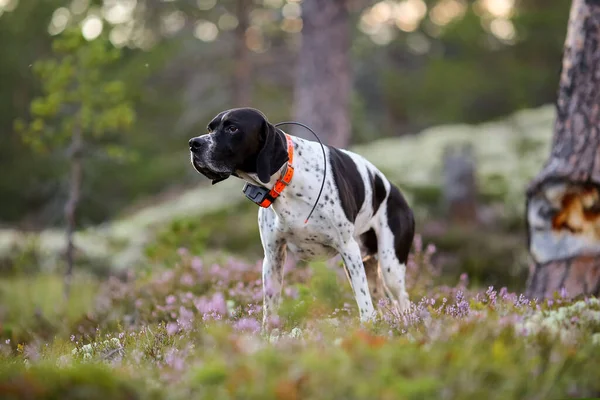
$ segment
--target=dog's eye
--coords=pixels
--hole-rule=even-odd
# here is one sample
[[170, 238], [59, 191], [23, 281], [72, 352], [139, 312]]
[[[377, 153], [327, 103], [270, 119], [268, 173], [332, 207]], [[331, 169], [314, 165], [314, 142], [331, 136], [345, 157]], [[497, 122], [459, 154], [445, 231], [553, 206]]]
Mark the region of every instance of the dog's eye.
[[231, 125], [225, 128], [226, 132], [231, 133], [236, 133], [238, 130], [239, 129], [235, 126]]

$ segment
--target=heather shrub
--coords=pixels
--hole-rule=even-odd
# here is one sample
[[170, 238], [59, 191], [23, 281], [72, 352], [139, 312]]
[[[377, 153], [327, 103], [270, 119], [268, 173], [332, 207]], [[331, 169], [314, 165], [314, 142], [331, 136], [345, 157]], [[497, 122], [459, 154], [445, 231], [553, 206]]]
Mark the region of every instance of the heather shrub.
[[[547, 302], [530, 299], [505, 287], [479, 287], [465, 273], [453, 279], [435, 264], [438, 249], [417, 236], [407, 265], [407, 283], [412, 304], [408, 312], [400, 316], [385, 298], [378, 303], [379, 316], [374, 323], [360, 327], [354, 301], [344, 270], [338, 261], [323, 263], [286, 263], [283, 299], [276, 330], [267, 335], [261, 333], [262, 305], [261, 261], [249, 262], [223, 254], [198, 253], [181, 247], [166, 266], [166, 259], [140, 270], [102, 281], [80, 276], [72, 305], [54, 312], [60, 294], [60, 276], [40, 275], [32, 286], [16, 280], [2, 282], [3, 300], [13, 308], [0, 314], [2, 333], [0, 341], [0, 391], [6, 389], [17, 398], [95, 398], [234, 399], [389, 399], [454, 398], [527, 399], [599, 396], [600, 388], [595, 371], [600, 370], [600, 303], [597, 298], [572, 299], [563, 291]], [[36, 307], [40, 309], [50, 325], [35, 323]]]
[[68, 367], [59, 368], [49, 363], [45, 363], [26, 368], [18, 363], [0, 364], [0, 391], [2, 399], [11, 400], [31, 399], [42, 400], [60, 399], [65, 400], [103, 400], [107, 399], [116, 400], [155, 399], [159, 398], [155, 391], [146, 390], [138, 381], [130, 376], [124, 376], [123, 372], [100, 365], [85, 365], [75, 364]]

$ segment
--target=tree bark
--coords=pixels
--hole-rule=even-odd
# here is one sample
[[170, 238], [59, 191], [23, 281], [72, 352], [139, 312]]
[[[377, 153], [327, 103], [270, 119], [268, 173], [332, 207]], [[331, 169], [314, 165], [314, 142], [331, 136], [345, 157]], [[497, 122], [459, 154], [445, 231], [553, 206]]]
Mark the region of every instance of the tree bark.
[[234, 72], [233, 83], [233, 99], [234, 107], [239, 107], [250, 106], [251, 98], [251, 66], [249, 54], [249, 50], [246, 44], [246, 32], [249, 26], [249, 14], [252, 0], [236, 0], [236, 16], [238, 20], [238, 25], [235, 30]]
[[556, 107], [557, 114], [550, 157], [540, 173], [531, 181], [527, 191], [526, 207], [527, 211], [528, 245], [532, 260], [526, 294], [530, 297], [546, 298], [563, 289], [571, 296], [586, 294], [600, 295], [600, 93], [598, 89], [600, 84], [600, 2], [589, 0], [573, 0], [569, 20]]
[[443, 186], [442, 194], [443, 208], [447, 219], [457, 224], [464, 225], [475, 225], [478, 221], [477, 187], [476, 183], [475, 162], [472, 147], [467, 144], [459, 146], [449, 146], [445, 149], [443, 157]]
[[[295, 108], [294, 119], [308, 125], [319, 135], [325, 144], [341, 147], [346, 147], [349, 143], [351, 130], [349, 114], [349, 109], [352, 83], [349, 57], [350, 45], [350, 26], [346, 0], [303, 0], [302, 5], [302, 16], [303, 20], [302, 41], [298, 62], [294, 98]], [[301, 137], [314, 140], [311, 133], [299, 128], [294, 128], [293, 133]]]
[[70, 180], [69, 197], [64, 209], [64, 213], [66, 222], [66, 240], [67, 244], [66, 257], [67, 268], [65, 274], [65, 282], [64, 295], [67, 300], [69, 296], [74, 264], [74, 254], [75, 250], [74, 245], [73, 238], [76, 228], [76, 215], [77, 209], [80, 199], [82, 176], [82, 133], [80, 128], [76, 127], [73, 132], [70, 153]]

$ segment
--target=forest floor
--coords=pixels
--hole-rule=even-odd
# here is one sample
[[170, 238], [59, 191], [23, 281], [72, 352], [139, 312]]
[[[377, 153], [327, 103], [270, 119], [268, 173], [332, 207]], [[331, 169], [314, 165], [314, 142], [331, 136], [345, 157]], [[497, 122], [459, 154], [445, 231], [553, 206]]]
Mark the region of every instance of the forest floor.
[[76, 276], [70, 301], [63, 301], [60, 275], [38, 273], [34, 276], [14, 276], [0, 281], [0, 397], [4, 399], [230, 399], [408, 399], [437, 398], [460, 399], [539, 399], [600, 396], [600, 302], [597, 298], [569, 299], [568, 293], [557, 293], [553, 300], [532, 301], [504, 288], [476, 288], [464, 273], [453, 285], [439, 284], [438, 270], [430, 262], [437, 249], [417, 242], [408, 267], [409, 292], [413, 303], [410, 312], [398, 316], [384, 300], [379, 303], [380, 317], [374, 324], [361, 327], [347, 281], [338, 263], [287, 264], [284, 298], [276, 331], [269, 336], [260, 334], [261, 296], [260, 263], [248, 263], [220, 254], [200, 257], [181, 247], [170, 266], [129, 272], [126, 276], [101, 280], [81, 273]]

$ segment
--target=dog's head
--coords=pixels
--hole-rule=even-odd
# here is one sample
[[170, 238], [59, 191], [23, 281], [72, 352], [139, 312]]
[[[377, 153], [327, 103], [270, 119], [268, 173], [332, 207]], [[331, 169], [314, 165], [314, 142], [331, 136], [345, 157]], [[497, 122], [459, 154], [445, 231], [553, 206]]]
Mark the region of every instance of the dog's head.
[[226, 179], [237, 171], [256, 174], [259, 180], [264, 183], [269, 182], [271, 177], [288, 159], [287, 147], [285, 138], [267, 119], [264, 114], [257, 110], [250, 108], [239, 108], [220, 112], [207, 126], [208, 133], [190, 139], [189, 144], [192, 164], [197, 171], [212, 180], [213, 185]]

